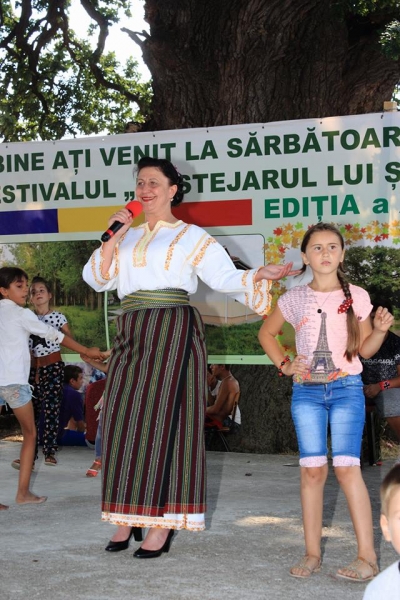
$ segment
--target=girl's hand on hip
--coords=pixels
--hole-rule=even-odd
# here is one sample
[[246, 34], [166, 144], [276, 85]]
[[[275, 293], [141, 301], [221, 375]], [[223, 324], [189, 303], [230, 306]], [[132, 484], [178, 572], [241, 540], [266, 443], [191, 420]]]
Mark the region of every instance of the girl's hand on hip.
[[304, 355], [297, 355], [292, 361], [287, 363], [282, 367], [282, 371], [285, 375], [289, 376], [296, 375], [303, 375], [309, 370], [309, 366], [307, 362], [307, 357]]

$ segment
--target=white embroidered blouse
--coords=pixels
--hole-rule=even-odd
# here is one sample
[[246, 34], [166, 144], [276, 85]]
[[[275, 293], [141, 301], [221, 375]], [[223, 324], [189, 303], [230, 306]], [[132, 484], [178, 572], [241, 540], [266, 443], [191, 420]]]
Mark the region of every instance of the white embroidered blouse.
[[196, 293], [199, 277], [213, 290], [226, 293], [259, 314], [266, 314], [270, 308], [271, 298], [269, 293], [271, 281], [263, 280], [255, 283], [256, 268], [245, 271], [237, 270], [225, 249], [202, 228], [179, 221], [172, 224], [160, 220], [151, 231], [146, 223], [131, 229], [123, 236], [115, 248], [113, 260], [108, 273], [103, 277], [101, 267], [103, 262], [102, 247], [96, 249], [83, 270], [83, 279], [97, 292], [116, 290], [120, 299], [139, 290], [152, 290], [174, 288], [186, 290], [189, 295]]

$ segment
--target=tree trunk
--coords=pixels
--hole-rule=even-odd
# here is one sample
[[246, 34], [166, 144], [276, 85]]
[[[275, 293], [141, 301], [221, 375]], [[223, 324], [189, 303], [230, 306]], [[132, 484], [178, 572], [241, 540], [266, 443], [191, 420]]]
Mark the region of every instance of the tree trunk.
[[239, 406], [241, 412], [242, 424], [240, 432], [229, 437], [229, 445], [233, 451], [242, 452], [265, 453], [296, 453], [298, 449], [296, 437], [290, 411], [292, 386], [290, 378], [278, 378], [276, 367], [272, 366], [248, 365], [232, 365], [232, 372], [239, 382], [241, 391]]
[[104, 300], [104, 294], [100, 293], [98, 293], [96, 294], [97, 298], [97, 307], [98, 309], [102, 309]]
[[146, 0], [145, 15], [150, 27], [150, 36], [142, 43], [143, 57], [153, 77], [153, 119], [145, 128], [155, 130], [263, 122], [377, 112], [382, 110], [384, 100], [390, 100], [395, 86], [400, 78], [400, 61], [385, 58], [379, 43], [379, 30], [396, 15], [378, 14], [364, 18], [345, 13], [341, 2], [321, 0], [201, 0]]

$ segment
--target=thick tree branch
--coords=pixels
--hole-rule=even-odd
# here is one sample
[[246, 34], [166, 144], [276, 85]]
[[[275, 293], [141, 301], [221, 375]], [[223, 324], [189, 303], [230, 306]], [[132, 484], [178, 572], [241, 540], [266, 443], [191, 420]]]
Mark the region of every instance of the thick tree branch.
[[97, 63], [104, 51], [105, 45], [106, 40], [109, 34], [109, 22], [108, 18], [98, 11], [90, 0], [80, 0], [82, 6], [88, 14], [91, 19], [96, 22], [99, 28], [99, 32], [97, 46], [92, 56], [92, 61]]
[[136, 32], [124, 27], [120, 29], [122, 30], [121, 31], [128, 34], [131, 39], [143, 50], [144, 42], [139, 36], [142, 36], [145, 40], [150, 38], [148, 37], [150, 37], [146, 31], [142, 30], [142, 32]]

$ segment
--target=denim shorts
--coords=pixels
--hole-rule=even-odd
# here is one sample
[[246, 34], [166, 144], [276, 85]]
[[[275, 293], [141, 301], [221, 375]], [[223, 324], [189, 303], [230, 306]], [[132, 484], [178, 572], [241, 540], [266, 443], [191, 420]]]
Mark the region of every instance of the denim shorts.
[[365, 420], [365, 401], [362, 381], [360, 375], [350, 375], [325, 384], [318, 384], [312, 385], [293, 383], [293, 390], [291, 411], [296, 431], [301, 459], [306, 459], [310, 457], [325, 457], [328, 453], [327, 443], [328, 425], [330, 429], [332, 457], [352, 457], [356, 459], [360, 459], [362, 437]]
[[0, 407], [6, 403], [13, 409], [17, 409], [27, 404], [32, 398], [32, 390], [30, 385], [26, 384], [14, 384], [6, 386], [0, 386]]

